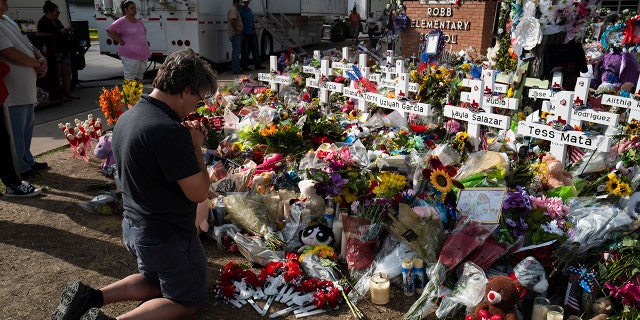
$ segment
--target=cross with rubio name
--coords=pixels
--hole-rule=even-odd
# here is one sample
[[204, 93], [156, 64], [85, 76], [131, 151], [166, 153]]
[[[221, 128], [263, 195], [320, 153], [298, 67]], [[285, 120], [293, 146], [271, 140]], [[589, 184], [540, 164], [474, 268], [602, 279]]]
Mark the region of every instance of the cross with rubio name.
[[[627, 121], [636, 120], [640, 120], [640, 101], [633, 98], [628, 98], [614, 95], [604, 94], [602, 98], [601, 104], [608, 105], [616, 107], [628, 109], [628, 114]], [[636, 97], [640, 96], [640, 76], [636, 85]]]
[[[511, 120], [510, 116], [493, 114], [490, 107], [484, 108], [484, 98], [483, 96], [484, 80], [472, 80], [464, 79], [463, 86], [471, 87], [471, 92], [461, 94], [461, 101], [471, 104], [469, 108], [460, 107], [451, 105], [445, 105], [443, 115], [447, 117], [467, 122], [467, 132], [470, 139], [475, 150], [478, 150], [480, 142], [481, 128], [482, 125], [496, 128], [506, 130], [510, 129]], [[501, 104], [496, 107], [503, 107]]]
[[[603, 135], [593, 136], [586, 132], [570, 130], [566, 130], [567, 124], [571, 123], [571, 116], [573, 112], [573, 101], [574, 92], [570, 91], [559, 91], [553, 95], [548, 104], [543, 104], [543, 111], [547, 105], [549, 114], [546, 119], [547, 123], [539, 123], [539, 121], [535, 121], [535, 115], [530, 115], [526, 121], [520, 121], [518, 125], [517, 133], [526, 136], [549, 141], [551, 142], [550, 153], [565, 166], [567, 159], [567, 145], [592, 150], [603, 152], [607, 152], [610, 148], [611, 144], [611, 138]], [[559, 128], [549, 125], [550, 122], [555, 122]]]
[[279, 85], [290, 85], [292, 81], [289, 75], [278, 75], [277, 62], [277, 56], [270, 56], [270, 73], [258, 73], [258, 81], [268, 82], [270, 84], [271, 90], [276, 92], [279, 91]]

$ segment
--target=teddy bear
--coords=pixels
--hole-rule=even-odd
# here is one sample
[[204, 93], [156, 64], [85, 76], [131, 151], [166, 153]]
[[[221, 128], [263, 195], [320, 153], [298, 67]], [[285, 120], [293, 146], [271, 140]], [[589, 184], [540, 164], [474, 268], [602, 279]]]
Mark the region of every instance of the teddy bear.
[[595, 300], [592, 306], [592, 317], [588, 320], [603, 320], [607, 318], [612, 313], [613, 309], [611, 300], [607, 297], [600, 297]]
[[524, 293], [523, 288], [519, 281], [513, 279], [507, 276], [495, 276], [490, 278], [486, 286], [484, 299], [475, 308], [474, 313], [466, 316], [466, 320], [470, 320], [474, 319], [481, 320], [517, 320], [515, 306]]
[[254, 176], [252, 182], [251, 186], [251, 190], [259, 194], [265, 194], [269, 191], [269, 187], [273, 184], [273, 175], [276, 174], [272, 171], [266, 171], [268, 172], [263, 172]]
[[573, 184], [573, 178], [571, 173], [564, 170], [562, 163], [553, 156], [549, 154], [544, 155], [541, 160], [541, 161], [546, 164], [547, 169], [547, 173], [543, 177], [542, 185], [545, 189], [550, 190], [562, 186], [569, 186]]

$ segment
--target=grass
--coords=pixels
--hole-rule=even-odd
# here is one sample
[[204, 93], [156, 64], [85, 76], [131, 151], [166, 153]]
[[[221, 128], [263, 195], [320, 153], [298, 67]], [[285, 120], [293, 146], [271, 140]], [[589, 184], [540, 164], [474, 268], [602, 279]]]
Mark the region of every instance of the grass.
[[90, 40], [98, 40], [98, 30], [95, 28], [90, 28], [89, 31]]

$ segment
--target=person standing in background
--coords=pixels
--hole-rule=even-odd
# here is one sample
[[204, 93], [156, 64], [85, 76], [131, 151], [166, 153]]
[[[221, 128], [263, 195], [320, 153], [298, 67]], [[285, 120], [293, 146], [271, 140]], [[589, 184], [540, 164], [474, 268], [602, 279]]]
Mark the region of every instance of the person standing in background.
[[243, 25], [241, 17], [239, 12], [240, 4], [240, 0], [233, 0], [233, 5], [228, 11], [227, 17], [228, 19], [228, 27], [227, 33], [232, 45], [232, 70], [233, 74], [237, 74], [241, 73], [240, 58], [240, 53], [242, 49], [243, 35]]
[[9, 93], [4, 82], [4, 77], [8, 75], [10, 71], [9, 66], [5, 63], [0, 61], [0, 105], [2, 109], [0, 111], [0, 179], [5, 187], [5, 191], [4, 195], [8, 197], [31, 197], [39, 195], [42, 189], [37, 189], [27, 182], [22, 182], [15, 169], [10, 134], [10, 125], [5, 108], [4, 103]]
[[377, 41], [374, 41], [374, 35], [378, 28], [376, 21], [374, 18], [374, 14], [370, 12], [369, 16], [366, 21], [367, 25], [367, 32], [369, 40], [369, 48], [371, 49], [375, 48]]
[[37, 32], [42, 33], [52, 34], [55, 36], [54, 41], [57, 66], [58, 71], [61, 78], [61, 84], [64, 98], [69, 99], [79, 99], [79, 97], [71, 95], [71, 82], [72, 74], [70, 54], [71, 44], [69, 40], [69, 36], [73, 29], [72, 27], [65, 27], [58, 18], [60, 14], [59, 7], [52, 2], [47, 0], [43, 6], [44, 16], [38, 21], [37, 28]]
[[37, 89], [36, 84], [37, 78], [44, 77], [48, 69], [46, 59], [38, 49], [32, 45], [27, 36], [22, 33], [17, 23], [4, 14], [8, 11], [7, 0], [0, 0], [0, 61], [6, 63], [11, 71], [4, 79], [10, 94], [5, 102], [8, 106], [11, 126], [20, 176], [24, 179], [30, 179], [37, 170], [43, 170], [48, 168], [48, 164], [43, 162], [36, 162], [30, 150], [35, 122], [35, 106], [37, 102]]
[[249, 54], [251, 53], [255, 70], [260, 70], [264, 69], [261, 62], [258, 46], [254, 15], [253, 12], [249, 6], [250, 0], [243, 0], [243, 6], [239, 8], [239, 13], [241, 17], [243, 28], [242, 60], [241, 64], [243, 71], [250, 71], [249, 67]]
[[118, 43], [118, 54], [122, 61], [124, 72], [124, 78], [127, 80], [136, 80], [141, 81], [144, 76], [150, 55], [149, 45], [146, 36], [146, 29], [142, 21], [136, 18], [137, 10], [135, 3], [130, 0], [122, 2], [121, 7], [124, 16], [113, 22], [106, 30], [109, 37]]
[[349, 16], [350, 28], [350, 32], [353, 39], [357, 41], [359, 34], [360, 29], [361, 17], [356, 8], [354, 4], [354, 6]]

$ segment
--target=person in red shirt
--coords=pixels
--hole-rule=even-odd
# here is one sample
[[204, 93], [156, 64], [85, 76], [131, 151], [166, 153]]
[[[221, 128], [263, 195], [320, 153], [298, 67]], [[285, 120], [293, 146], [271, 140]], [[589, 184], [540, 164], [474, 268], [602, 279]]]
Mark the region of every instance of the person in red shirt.
[[349, 16], [350, 28], [350, 33], [354, 40], [357, 40], [358, 38], [359, 33], [360, 29], [361, 17], [359, 13], [357, 11], [355, 6], [354, 6]]

